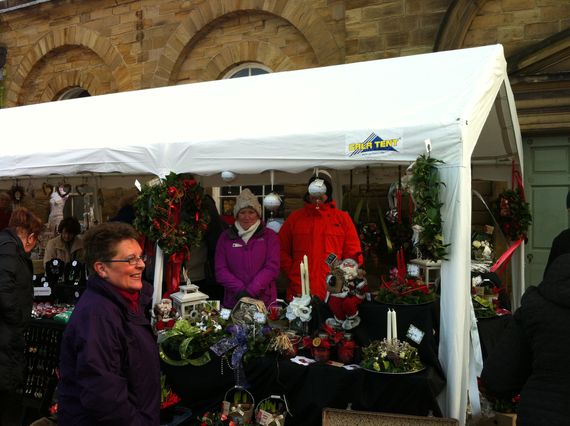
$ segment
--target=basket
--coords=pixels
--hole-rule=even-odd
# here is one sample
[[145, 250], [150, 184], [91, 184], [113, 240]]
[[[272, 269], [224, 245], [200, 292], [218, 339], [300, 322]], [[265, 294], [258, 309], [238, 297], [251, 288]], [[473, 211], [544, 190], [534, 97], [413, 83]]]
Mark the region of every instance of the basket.
[[255, 323], [256, 319], [256, 314], [262, 314], [265, 318], [267, 315], [267, 310], [263, 301], [247, 297], [242, 297], [236, 304], [232, 310], [230, 316], [235, 325], [249, 326]]
[[254, 411], [255, 403], [253, 395], [246, 389], [240, 386], [235, 386], [227, 391], [226, 391], [222, 405], [222, 414], [226, 415], [237, 424], [251, 424]]
[[287, 402], [284, 396], [272, 395], [259, 402], [255, 410], [255, 424], [262, 426], [284, 426], [287, 414], [290, 414]]
[[284, 300], [280, 299], [276, 299], [275, 301], [271, 302], [267, 308], [268, 314], [267, 312], [268, 323], [272, 328], [285, 329], [288, 327], [288, 321], [286, 318], [286, 311], [288, 304]]

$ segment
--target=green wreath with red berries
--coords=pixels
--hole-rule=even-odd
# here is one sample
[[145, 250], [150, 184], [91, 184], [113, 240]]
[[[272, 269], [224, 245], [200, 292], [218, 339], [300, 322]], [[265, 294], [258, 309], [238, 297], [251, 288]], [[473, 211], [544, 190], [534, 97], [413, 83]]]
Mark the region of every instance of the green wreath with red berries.
[[190, 179], [172, 172], [165, 179], [153, 184], [145, 185], [134, 204], [137, 214], [134, 223], [134, 227], [152, 241], [157, 243], [167, 256], [176, 253], [182, 253], [195, 246], [199, 246], [210, 220], [209, 214], [202, 202], [204, 193], [203, 187], [194, 179]]
[[508, 189], [502, 192], [494, 202], [492, 206], [494, 215], [504, 234], [510, 241], [516, 241], [522, 238], [526, 241], [529, 227], [532, 222], [532, 217], [529, 205], [524, 198], [524, 194], [519, 187], [513, 190]]

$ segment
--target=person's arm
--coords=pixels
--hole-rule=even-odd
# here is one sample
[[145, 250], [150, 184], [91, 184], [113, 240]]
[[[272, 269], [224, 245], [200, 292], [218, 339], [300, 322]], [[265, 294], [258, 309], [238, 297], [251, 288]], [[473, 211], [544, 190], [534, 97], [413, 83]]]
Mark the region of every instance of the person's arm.
[[481, 380], [485, 393], [500, 398], [511, 398], [519, 393], [532, 371], [532, 353], [530, 343], [525, 333], [522, 318], [522, 312], [520, 308], [515, 313], [511, 322], [505, 331], [501, 339], [494, 347], [484, 364], [483, 370], [481, 374]]
[[216, 280], [223, 286], [237, 293], [246, 290], [245, 284], [239, 279], [238, 279], [230, 269], [227, 260], [227, 255], [224, 244], [224, 234], [222, 234], [217, 243], [215, 261], [215, 272]]
[[269, 286], [272, 282], [276, 280], [280, 269], [280, 252], [279, 237], [271, 229], [265, 229], [264, 234], [264, 240], [266, 249], [264, 266], [255, 276], [251, 282], [247, 287], [246, 291], [254, 297], [257, 297], [262, 290]]
[[279, 240], [280, 260], [280, 267], [286, 276], [291, 280], [290, 271], [291, 273], [291, 267], [293, 263], [293, 259], [292, 255], [293, 251], [292, 246], [292, 228], [290, 219], [285, 221], [279, 232], [278, 236]]
[[18, 299], [16, 295], [16, 271], [18, 263], [17, 256], [11, 251], [15, 252], [16, 248], [14, 245], [6, 244], [0, 247], [0, 318], [7, 324], [18, 324], [25, 320], [19, 307]]
[[43, 263], [44, 267], [46, 263], [53, 259], [57, 257], [56, 254], [55, 243], [54, 239], [50, 239], [47, 243], [46, 248], [44, 254]]
[[362, 265], [364, 261], [361, 244], [356, 228], [350, 216], [346, 212], [342, 212], [344, 217], [345, 226], [344, 227], [346, 233], [343, 247], [343, 251], [341, 259], [346, 259], [348, 258], [353, 259], [360, 265]]
[[123, 370], [126, 359], [125, 331], [121, 324], [112, 321], [108, 316], [101, 313], [100, 315], [93, 315], [83, 324], [84, 328], [79, 332], [81, 336], [75, 341], [76, 359], [76, 377], [82, 386], [79, 397], [81, 404], [90, 414], [97, 424], [117, 425], [144, 425], [151, 426], [148, 421], [139, 412], [128, 396], [130, 386]]

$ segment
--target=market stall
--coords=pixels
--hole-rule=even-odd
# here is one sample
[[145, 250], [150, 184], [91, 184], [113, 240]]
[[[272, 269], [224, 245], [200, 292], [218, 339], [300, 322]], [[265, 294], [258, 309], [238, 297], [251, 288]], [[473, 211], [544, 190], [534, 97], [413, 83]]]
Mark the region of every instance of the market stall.
[[[409, 164], [426, 151], [426, 139], [431, 143], [430, 155], [445, 162], [438, 169], [445, 186], [442, 192], [443, 239], [450, 244], [449, 259], [441, 265], [441, 306], [439, 358], [447, 378], [447, 385], [440, 399], [443, 414], [464, 423], [469, 385], [473, 387], [477, 353], [470, 345], [471, 316], [469, 286], [471, 203], [471, 179], [476, 174], [498, 169], [514, 159], [521, 165], [521, 139], [502, 46], [491, 46], [265, 75], [252, 78], [218, 81], [129, 92], [0, 110], [4, 154], [0, 159], [0, 177], [99, 174], [112, 173], [166, 176], [170, 171], [204, 176], [206, 182], [216, 183], [219, 171], [230, 170], [240, 176], [266, 174], [271, 170], [294, 174], [318, 167], [342, 171], [367, 166], [372, 168]], [[521, 248], [513, 261], [513, 306], [517, 306], [524, 287]]]

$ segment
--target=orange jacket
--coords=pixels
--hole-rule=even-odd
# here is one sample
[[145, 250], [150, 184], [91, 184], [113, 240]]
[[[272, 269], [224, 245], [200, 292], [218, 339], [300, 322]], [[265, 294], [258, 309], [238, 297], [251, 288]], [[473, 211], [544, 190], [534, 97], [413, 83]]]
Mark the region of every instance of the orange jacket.
[[329, 254], [334, 253], [340, 259], [352, 258], [362, 265], [363, 260], [360, 242], [356, 229], [349, 215], [345, 212], [337, 209], [334, 201], [321, 205], [319, 209], [307, 202], [304, 207], [291, 213], [279, 231], [281, 258], [281, 268], [289, 280], [287, 291], [287, 299], [301, 295], [300, 264], [303, 260], [303, 256], [307, 255], [308, 259], [311, 294], [315, 295], [324, 300], [326, 293], [326, 277], [330, 270], [325, 261]]

